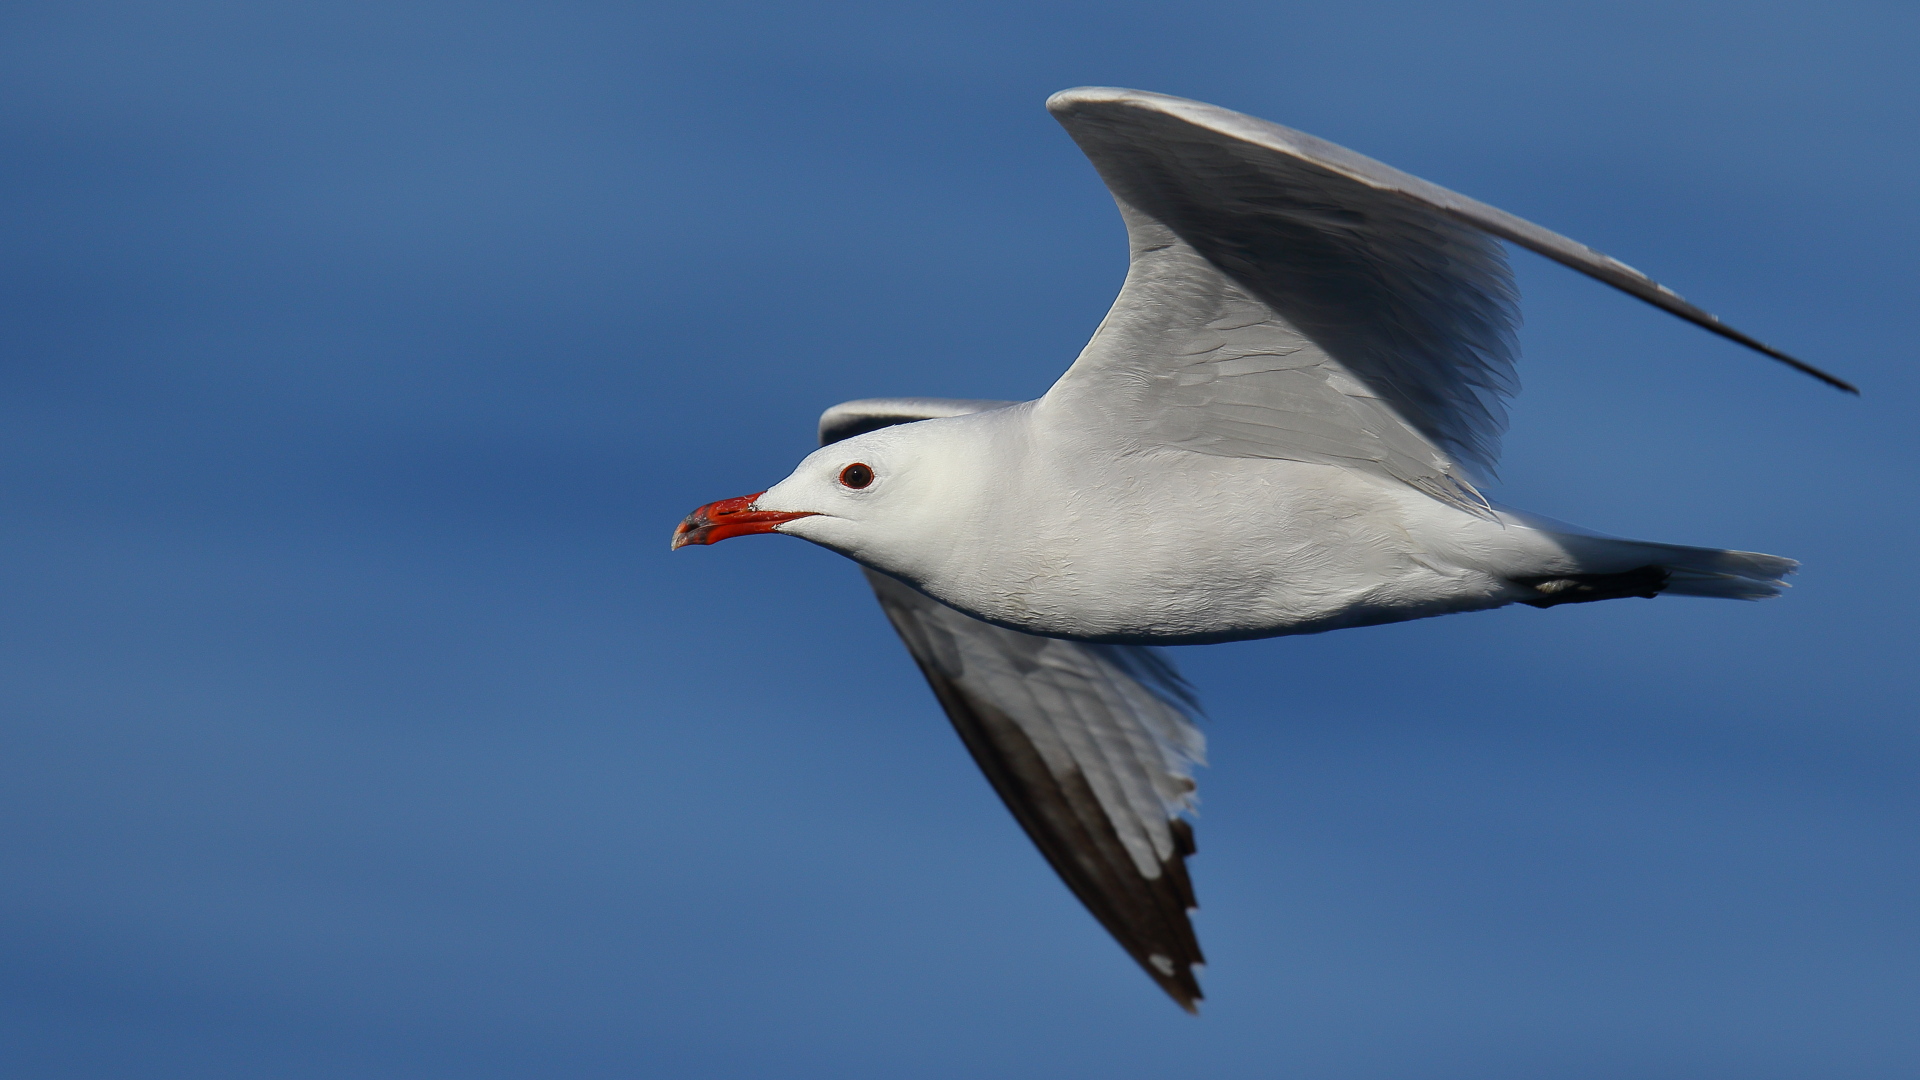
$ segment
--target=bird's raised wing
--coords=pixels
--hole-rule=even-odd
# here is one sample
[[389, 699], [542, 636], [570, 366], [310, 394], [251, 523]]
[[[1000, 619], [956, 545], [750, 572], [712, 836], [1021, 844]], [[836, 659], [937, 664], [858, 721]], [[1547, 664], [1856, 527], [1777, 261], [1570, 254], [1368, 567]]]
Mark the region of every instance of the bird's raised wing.
[[[1145, 648], [1086, 644], [1004, 630], [949, 607], [890, 577], [867, 570], [875, 594], [970, 752], [1009, 809], [1074, 894], [1165, 991], [1190, 1012], [1202, 995], [1192, 968], [1204, 961], [1187, 914], [1196, 904], [1183, 859], [1194, 851], [1191, 828], [1181, 815], [1193, 809], [1193, 768], [1202, 761], [1204, 740], [1192, 721], [1197, 707], [1183, 679], [1159, 653]], [[822, 444], [893, 423], [979, 411], [1010, 403], [916, 399], [875, 399], [838, 405], [821, 418]]]
[[1631, 268], [1538, 226], [1303, 133], [1202, 103], [1129, 89], [1083, 88], [1054, 94], [1047, 106], [1089, 157], [1119, 204], [1129, 232], [1132, 264], [1122, 293], [1085, 351], [1044, 400], [1088, 410], [1137, 439], [1225, 456], [1283, 458], [1376, 469], [1452, 501], [1479, 503], [1461, 464], [1492, 466], [1504, 420], [1503, 398], [1513, 391], [1515, 295], [1498, 237], [1529, 248], [1845, 390], [1852, 386], [1734, 330]]

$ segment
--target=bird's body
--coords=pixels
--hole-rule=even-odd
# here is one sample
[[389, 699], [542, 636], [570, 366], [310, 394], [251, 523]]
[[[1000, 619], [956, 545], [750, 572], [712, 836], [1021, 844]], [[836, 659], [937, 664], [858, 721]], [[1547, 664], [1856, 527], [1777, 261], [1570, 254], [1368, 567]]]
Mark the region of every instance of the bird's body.
[[[1555, 554], [1538, 533], [1475, 517], [1399, 484], [1335, 466], [1278, 460], [1224, 459], [1159, 448], [1121, 455], [1077, 453], [1081, 433], [1048, 431], [1043, 411], [1017, 406], [972, 417], [930, 421], [909, 434], [939, 445], [951, 434], [986, 452], [979, 475], [1000, 478], [975, 489], [942, 486], [950, 497], [925, 516], [927, 542], [889, 551], [844, 552], [978, 618], [1017, 630], [1078, 640], [1133, 644], [1192, 644], [1317, 631], [1496, 606], [1516, 591], [1498, 577], [1502, 565], [1545, 573]], [[786, 529], [795, 535], [831, 534], [830, 523], [807, 519]], [[769, 510], [783, 507], [777, 489], [760, 501]]]
[[[1705, 577], [1692, 586], [1762, 595], [1793, 563], [1767, 556], [1633, 542], [1587, 534], [1495, 508], [1443, 502], [1414, 487], [1364, 470], [1279, 459], [1218, 457], [1175, 448], [1114, 446], [1110, 427], [1050, 411], [1041, 401], [882, 429], [822, 448], [786, 482], [760, 495], [755, 505], [770, 513], [851, 502], [845, 516], [816, 511], [781, 526], [781, 531], [820, 543], [989, 623], [1029, 633], [1118, 644], [1193, 644], [1315, 632], [1554, 599], [1541, 585], [1584, 577], [1622, 575], [1647, 567]], [[855, 460], [871, 464], [877, 477], [866, 490], [825, 493], [820, 478]], [[883, 501], [885, 514], [861, 515]]]
[[1473, 468], [1491, 466], [1513, 381], [1515, 298], [1500, 239], [1526, 247], [1846, 390], [1850, 386], [1736, 331], [1625, 265], [1530, 223], [1296, 131], [1197, 102], [1128, 90], [1089, 88], [1055, 94], [1048, 106], [1094, 163], [1118, 204], [1130, 238], [1130, 270], [1119, 298], [1085, 349], [1047, 394], [1032, 402], [872, 399], [836, 405], [821, 418], [821, 447], [770, 490], [698, 508], [675, 532], [674, 547], [756, 532], [788, 532], [856, 559], [975, 759], [1063, 879], [1164, 990], [1192, 1009], [1200, 951], [1189, 924], [1192, 776], [1202, 745], [1188, 688], [1151, 646], [1303, 634], [1524, 603], [1538, 607], [1660, 594], [1756, 599], [1777, 595], [1795, 563], [1776, 556], [1617, 539], [1493, 506], [1476, 488]]

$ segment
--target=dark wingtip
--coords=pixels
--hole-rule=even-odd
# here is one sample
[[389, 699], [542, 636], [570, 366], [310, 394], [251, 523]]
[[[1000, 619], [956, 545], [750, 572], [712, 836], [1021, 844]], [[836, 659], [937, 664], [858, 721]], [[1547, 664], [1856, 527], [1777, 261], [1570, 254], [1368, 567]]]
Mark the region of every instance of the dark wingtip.
[[1789, 355], [1770, 348], [1761, 350], [1768, 355], [1805, 374], [1809, 375], [1834, 388], [1857, 397], [1862, 395], [1860, 389], [1855, 385], [1847, 381]]
[[1191, 968], [1183, 968], [1174, 976], [1163, 978], [1156, 977], [1156, 981], [1167, 995], [1184, 1011], [1190, 1015], [1199, 1016], [1199, 1004], [1204, 998]]
[[1853, 384], [1755, 338], [1726, 324], [1713, 315], [1693, 306], [1669, 290], [1655, 285], [1659, 292], [1654, 294], [1628, 289], [1631, 294], [1714, 333], [1769, 357], [1834, 388], [1859, 397], [1862, 392]]

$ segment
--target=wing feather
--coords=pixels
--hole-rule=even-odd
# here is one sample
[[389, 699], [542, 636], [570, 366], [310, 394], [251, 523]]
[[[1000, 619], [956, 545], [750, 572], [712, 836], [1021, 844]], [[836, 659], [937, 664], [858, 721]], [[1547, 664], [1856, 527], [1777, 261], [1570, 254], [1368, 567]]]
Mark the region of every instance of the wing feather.
[[1733, 329], [1628, 266], [1531, 223], [1303, 133], [1202, 103], [1132, 90], [1085, 88], [1057, 93], [1047, 105], [1095, 166], [1119, 205], [1130, 238], [1131, 266], [1120, 296], [1082, 355], [1043, 400], [1059, 414], [1092, 417], [1129, 440], [1225, 456], [1286, 458], [1375, 470], [1484, 513], [1467, 469], [1492, 467], [1505, 420], [1504, 399], [1514, 391], [1516, 300], [1500, 239], [1528, 248], [1845, 390], [1852, 386]]
[[[1122, 664], [1103, 655], [1126, 650], [1019, 634], [966, 616], [887, 576], [867, 570], [876, 595], [971, 754], [1022, 827], [1072, 892], [1163, 990], [1190, 1012], [1202, 996], [1193, 968], [1205, 962], [1187, 913], [1197, 905], [1184, 861], [1194, 850], [1190, 825], [1179, 815], [1193, 806], [1192, 767], [1200, 761], [1202, 739], [1172, 699], [1143, 690]], [[1115, 686], [1132, 682], [1134, 694]]]

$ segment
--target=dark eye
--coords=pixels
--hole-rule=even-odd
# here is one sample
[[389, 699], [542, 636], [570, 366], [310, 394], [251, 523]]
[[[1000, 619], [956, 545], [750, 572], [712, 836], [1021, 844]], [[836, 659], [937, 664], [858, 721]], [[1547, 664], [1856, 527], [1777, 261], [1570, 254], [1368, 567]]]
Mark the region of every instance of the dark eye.
[[839, 479], [842, 484], [849, 488], [856, 489], [864, 489], [874, 481], [874, 472], [868, 465], [861, 463], [853, 463], [844, 468], [840, 474]]

